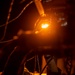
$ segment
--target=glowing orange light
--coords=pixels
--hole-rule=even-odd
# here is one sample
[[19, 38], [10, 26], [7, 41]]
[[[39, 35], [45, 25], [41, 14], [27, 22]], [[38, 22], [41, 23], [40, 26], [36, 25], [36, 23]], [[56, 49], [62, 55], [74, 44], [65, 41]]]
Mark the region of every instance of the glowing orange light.
[[41, 28], [48, 28], [49, 24], [42, 24]]
[[35, 31], [35, 34], [38, 34], [39, 32], [40, 31]]
[[[39, 75], [41, 74], [39, 73], [33, 73], [33, 75]], [[42, 73], [41, 75], [47, 75], [47, 73]]]
[[43, 73], [40, 75], [47, 75], [47, 73]]
[[35, 73], [32, 75], [39, 75], [39, 73]]
[[32, 34], [32, 31], [25, 31], [25, 34]]

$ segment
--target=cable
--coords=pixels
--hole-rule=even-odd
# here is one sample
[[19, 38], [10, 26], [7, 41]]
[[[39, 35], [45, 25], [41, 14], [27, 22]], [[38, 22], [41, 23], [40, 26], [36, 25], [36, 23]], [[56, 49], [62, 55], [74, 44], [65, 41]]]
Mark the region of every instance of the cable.
[[35, 58], [34, 55], [33, 57], [27, 60], [27, 62]]
[[3, 40], [6, 34], [6, 33], [8, 22], [10, 18], [11, 13], [13, 4], [14, 2], [14, 0], [12, 0], [10, 4], [10, 6], [8, 12], [7, 19], [5, 25], [3, 37], [0, 39], [1, 42]]
[[37, 55], [35, 55], [34, 66], [34, 73], [36, 71], [37, 59]]
[[12, 39], [5, 41], [1, 41], [0, 44], [3, 43], [7, 43], [15, 40], [13, 39]]
[[[26, 11], [26, 9], [29, 5], [33, 3], [33, 1], [31, 1], [26, 5], [25, 6], [22, 10], [18, 16], [8, 22], [8, 24], [14, 21], [20, 17], [24, 11], [25, 9]], [[0, 27], [6, 26], [4, 25], [6, 24], [2, 24], [1, 26], [0, 24]]]
[[39, 73], [41, 72], [40, 67], [39, 58], [37, 54], [37, 61], [38, 65]]
[[42, 74], [44, 70], [52, 59], [54, 58], [52, 56], [48, 61], [46, 65], [44, 67], [40, 73], [40, 75]]
[[[26, 5], [25, 6], [22, 10], [18, 16], [8, 22], [7, 23], [8, 24], [14, 21], [20, 17], [24, 11], [29, 5], [33, 3], [33, 1], [30, 2]], [[7, 27], [6, 23], [4, 24], [0, 25], [0, 27], [2, 27], [6, 25], [4, 32], [4, 34], [0, 41], [1, 41], [3, 42], [0, 42], [1, 43], [5, 43], [13, 41], [13, 39], [5, 41], [2, 41], [4, 39]], [[11, 2], [11, 4], [12, 4], [12, 3]], [[11, 10], [11, 9], [10, 8], [10, 10]]]
[[8, 63], [11, 56], [15, 51], [17, 47], [18, 46], [16, 46], [13, 51], [12, 51], [8, 57], [8, 58], [5, 64], [3, 72], [4, 74], [5, 68], [6, 68]]
[[20, 3], [21, 4], [27, 0], [21, 0]]
[[20, 37], [16, 36], [13, 36], [13, 38], [9, 40], [4, 41], [0, 41], [0, 45], [2, 43], [7, 43], [18, 39]]
[[23, 57], [23, 59], [20, 65], [18, 70], [17, 75], [21, 75], [21, 70], [22, 72], [21, 68], [22, 70], [22, 65], [23, 67], [25, 63], [26, 65], [27, 60], [27, 56], [31, 53], [35, 51], [32, 49]]

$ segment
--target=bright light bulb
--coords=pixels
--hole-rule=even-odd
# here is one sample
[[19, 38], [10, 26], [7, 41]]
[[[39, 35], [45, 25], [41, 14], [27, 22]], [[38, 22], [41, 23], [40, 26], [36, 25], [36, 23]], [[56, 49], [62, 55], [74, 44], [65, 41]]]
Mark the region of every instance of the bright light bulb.
[[41, 28], [48, 28], [49, 24], [42, 24]]

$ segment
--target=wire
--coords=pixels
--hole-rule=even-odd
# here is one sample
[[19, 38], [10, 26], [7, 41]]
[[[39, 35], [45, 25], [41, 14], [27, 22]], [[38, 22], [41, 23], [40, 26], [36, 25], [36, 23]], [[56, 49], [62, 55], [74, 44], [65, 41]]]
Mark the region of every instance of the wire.
[[37, 61], [38, 65], [39, 73], [41, 72], [40, 67], [39, 58], [37, 54]]
[[37, 55], [35, 55], [34, 66], [34, 73], [36, 71], [36, 67], [37, 61]]
[[[2, 41], [4, 38], [6, 33], [7, 25], [12, 22], [19, 18], [27, 7], [34, 2], [32, 1], [31, 1], [26, 5], [25, 6], [22, 10], [18, 16], [8, 22], [5, 23], [5, 24], [0, 25], [0, 27], [6, 26], [5, 27], [4, 34], [0, 41], [1, 41], [3, 42], [0, 42], [1, 43], [5, 43], [13, 41], [13, 39], [5, 41]], [[12, 2], [11, 5], [13, 4]], [[10, 8], [9, 11], [11, 10]], [[8, 18], [7, 22], [8, 20], [9, 20]], [[13, 1], [14, 0], [12, 0], [12, 1]]]
[[28, 55], [33, 52], [35, 51], [32, 49], [23, 57], [23, 59], [20, 65], [18, 70], [17, 75], [21, 75], [21, 72], [22, 66], [26, 64], [27, 60], [26, 60]]
[[6, 68], [8, 63], [11, 56], [15, 51], [17, 47], [18, 46], [16, 46], [13, 51], [12, 51], [8, 57], [8, 58], [5, 64], [3, 72], [3, 74]]
[[21, 0], [20, 3], [21, 4], [27, 0]]
[[54, 58], [52, 56], [48, 61], [46, 65], [44, 67], [40, 73], [40, 75], [42, 74], [44, 70], [52, 59]]
[[[26, 9], [29, 5], [33, 3], [33, 1], [31, 1], [26, 5], [25, 6], [22, 10], [18, 16], [8, 22], [8, 24], [14, 21], [20, 17], [24, 11], [25, 9], [26, 11]], [[2, 24], [1, 26], [0, 24], [0, 27], [6, 26], [4, 25], [6, 24]]]
[[33, 57], [27, 60], [27, 62], [35, 58], [34, 55]]
[[8, 12], [7, 19], [5, 24], [4, 33], [1, 39], [0, 40], [1, 42], [3, 40], [6, 34], [6, 33], [8, 22], [10, 18], [11, 13], [13, 4], [14, 2], [14, 0], [12, 0], [10, 4], [10, 6]]
[[12, 39], [5, 41], [1, 41], [0, 43], [7, 43], [15, 40], [13, 39]]

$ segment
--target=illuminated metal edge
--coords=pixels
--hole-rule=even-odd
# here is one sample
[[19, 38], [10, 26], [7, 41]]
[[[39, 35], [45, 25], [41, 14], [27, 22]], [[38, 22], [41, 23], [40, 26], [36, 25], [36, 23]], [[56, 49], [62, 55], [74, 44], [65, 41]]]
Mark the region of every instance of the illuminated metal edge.
[[40, 0], [33, 0], [35, 4], [40, 15], [40, 16], [44, 16], [44, 14], [45, 16], [44, 9]]

